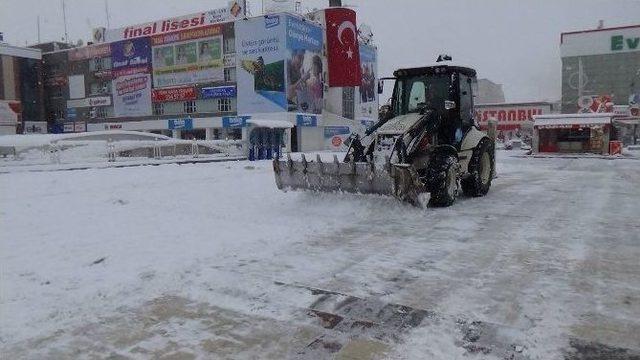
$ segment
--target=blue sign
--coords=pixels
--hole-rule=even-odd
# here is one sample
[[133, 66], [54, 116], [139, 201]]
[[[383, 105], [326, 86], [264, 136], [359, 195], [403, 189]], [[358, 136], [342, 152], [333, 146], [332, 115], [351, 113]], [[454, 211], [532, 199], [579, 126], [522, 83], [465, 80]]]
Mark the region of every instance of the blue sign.
[[171, 130], [192, 130], [193, 128], [193, 120], [189, 118], [185, 118], [187, 119], [172, 119], [168, 120], [168, 128]]
[[112, 63], [112, 68], [115, 70], [123, 68], [142, 67], [151, 67], [151, 49], [149, 37], [145, 37], [143, 38], [138, 38], [111, 43]]
[[308, 115], [298, 114], [296, 117], [297, 122], [297, 126], [302, 127], [317, 127], [318, 125], [317, 116], [312, 115]]
[[67, 111], [67, 118], [70, 119], [75, 119], [77, 116], [77, 112], [76, 108], [68, 108]]
[[202, 88], [201, 92], [202, 94], [202, 98], [205, 99], [228, 98], [237, 97], [236, 86], [221, 86], [219, 87], [212, 87]]
[[270, 28], [277, 27], [280, 23], [280, 16], [278, 15], [266, 15], [265, 18], [265, 28], [269, 29]]
[[247, 120], [251, 119], [251, 117], [249, 116], [232, 116], [230, 117], [223, 117], [223, 127], [226, 128], [238, 128], [245, 127], [247, 124]]
[[324, 128], [324, 135], [325, 139], [330, 139], [338, 135], [346, 135], [350, 134], [350, 128], [347, 126], [328, 126]]
[[289, 16], [287, 18], [287, 40], [288, 48], [292, 50], [307, 50], [315, 52], [321, 52], [323, 45], [323, 35], [322, 28], [314, 23], [307, 21], [303, 21], [295, 17]]

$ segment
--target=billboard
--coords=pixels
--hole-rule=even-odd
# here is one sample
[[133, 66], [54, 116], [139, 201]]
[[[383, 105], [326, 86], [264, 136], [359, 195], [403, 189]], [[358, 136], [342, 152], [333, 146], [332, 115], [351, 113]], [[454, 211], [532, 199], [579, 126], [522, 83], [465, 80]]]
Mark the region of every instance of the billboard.
[[224, 63], [222, 25], [214, 25], [199, 29], [158, 36], [151, 38], [151, 42], [153, 50], [153, 71], [154, 87], [166, 87], [205, 82], [224, 81]]
[[316, 114], [321, 114], [323, 107], [323, 92], [324, 88], [322, 51], [323, 47], [323, 32], [320, 26], [308, 21], [303, 21], [295, 17], [286, 16], [287, 58], [286, 62], [287, 92], [288, 111], [294, 112]]
[[180, 88], [156, 89], [152, 90], [152, 98], [153, 102], [167, 102], [182, 101], [193, 100], [197, 99], [197, 95], [195, 87], [178, 87]]
[[236, 23], [237, 88], [238, 96], [238, 113], [243, 114], [277, 112], [287, 111], [287, 98], [285, 92], [285, 73], [286, 39], [285, 17], [281, 15], [267, 15], [263, 17], [253, 18]]
[[236, 97], [237, 92], [235, 86], [220, 86], [218, 87], [206, 87], [201, 89], [201, 95], [203, 99], [229, 98]]
[[239, 19], [245, 16], [245, 8], [244, 1], [234, 1], [229, 2], [227, 7], [171, 18], [126, 27], [117, 29], [108, 29], [103, 31], [104, 36], [99, 36], [106, 42], [112, 42], [129, 39], [167, 34], [179, 31], [196, 29], [221, 22], [232, 21]]
[[151, 64], [151, 50], [149, 38], [139, 38], [137, 39], [127, 40], [116, 42], [111, 44], [112, 64], [112, 70], [117, 72], [117, 70], [125, 68], [125, 69], [135, 67], [144, 67], [149, 68]]
[[151, 75], [141, 69], [138, 71], [132, 71], [129, 73], [123, 73], [113, 81], [113, 94], [114, 114], [116, 117], [139, 116], [147, 116], [152, 114], [151, 89]]
[[377, 81], [378, 77], [377, 58], [377, 50], [374, 46], [360, 44], [361, 75], [361, 83], [359, 87], [359, 94], [358, 119], [362, 122], [367, 122], [366, 125], [368, 125], [372, 122], [376, 122], [378, 117], [378, 102]]
[[592, 30], [575, 32], [562, 33], [560, 49], [562, 58], [569, 57], [596, 55], [620, 53], [640, 51], [640, 25], [616, 28]]

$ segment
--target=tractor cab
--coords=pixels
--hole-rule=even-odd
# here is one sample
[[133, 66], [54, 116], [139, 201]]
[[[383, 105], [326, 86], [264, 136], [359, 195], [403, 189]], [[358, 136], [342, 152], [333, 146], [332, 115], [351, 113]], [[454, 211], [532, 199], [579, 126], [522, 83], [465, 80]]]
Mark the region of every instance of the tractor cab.
[[384, 131], [385, 125], [390, 119], [399, 120], [409, 117], [415, 119], [416, 115], [427, 116], [428, 127], [437, 132], [439, 143], [452, 145], [459, 149], [463, 137], [474, 125], [473, 98], [473, 89], [476, 83], [476, 71], [470, 68], [437, 63], [435, 66], [401, 69], [394, 72], [395, 84], [390, 105], [386, 112], [386, 118], [381, 119], [380, 130]]

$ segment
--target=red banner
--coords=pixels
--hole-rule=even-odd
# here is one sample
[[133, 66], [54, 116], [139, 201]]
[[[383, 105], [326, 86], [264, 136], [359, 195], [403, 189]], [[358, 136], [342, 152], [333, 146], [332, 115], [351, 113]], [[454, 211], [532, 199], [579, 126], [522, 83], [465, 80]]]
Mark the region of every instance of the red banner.
[[163, 102], [182, 101], [195, 100], [197, 97], [196, 91], [194, 87], [182, 87], [180, 88], [173, 88], [165, 89], [153, 90], [152, 95], [152, 102]]
[[361, 81], [360, 53], [357, 36], [356, 19], [356, 14], [353, 10], [342, 8], [330, 8], [325, 10], [325, 16], [327, 32], [329, 87], [361, 86]]

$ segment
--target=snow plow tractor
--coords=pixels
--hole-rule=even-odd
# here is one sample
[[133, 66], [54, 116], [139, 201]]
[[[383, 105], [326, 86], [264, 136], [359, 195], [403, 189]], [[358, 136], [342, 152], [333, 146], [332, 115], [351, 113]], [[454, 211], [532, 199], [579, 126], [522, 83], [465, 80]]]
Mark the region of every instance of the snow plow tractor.
[[[349, 139], [349, 149], [342, 162], [335, 155], [333, 161], [323, 162], [319, 156], [314, 159], [307, 159], [303, 154], [301, 160], [294, 161], [289, 154], [286, 159], [276, 159], [273, 164], [277, 186], [282, 190], [303, 190], [390, 195], [417, 206], [425, 204], [434, 207], [447, 207], [454, 203], [461, 188], [465, 195], [472, 197], [484, 196], [490, 189], [495, 167], [494, 142], [483, 132], [479, 130], [474, 120], [473, 103], [473, 85], [476, 81], [476, 71], [470, 68], [441, 61], [442, 56], [434, 66], [401, 69], [394, 72], [395, 86], [390, 104], [377, 123], [361, 137], [353, 133]], [[382, 93], [382, 82], [377, 90]]]

